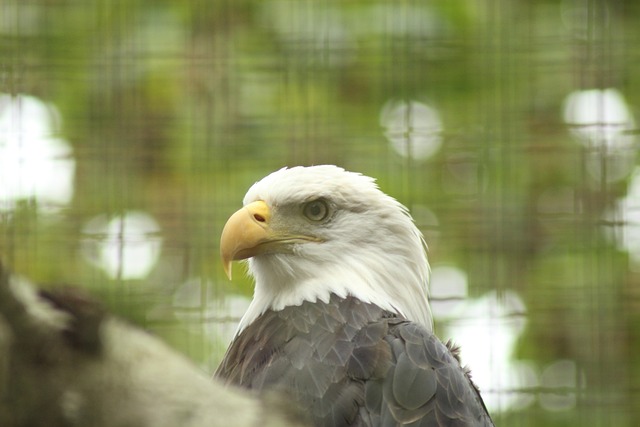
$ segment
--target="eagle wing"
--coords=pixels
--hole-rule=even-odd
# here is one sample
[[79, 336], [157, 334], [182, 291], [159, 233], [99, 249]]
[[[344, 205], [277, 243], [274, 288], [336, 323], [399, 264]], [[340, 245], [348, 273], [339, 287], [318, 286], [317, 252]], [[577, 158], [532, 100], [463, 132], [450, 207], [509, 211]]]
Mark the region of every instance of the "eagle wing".
[[365, 303], [351, 297], [344, 299], [334, 295], [329, 302], [306, 303], [279, 311], [267, 311], [241, 333], [230, 346], [216, 374], [227, 382], [251, 389], [280, 391], [286, 393], [301, 406], [317, 426], [493, 426], [479, 394], [454, 352], [424, 327], [401, 318], [374, 305]]

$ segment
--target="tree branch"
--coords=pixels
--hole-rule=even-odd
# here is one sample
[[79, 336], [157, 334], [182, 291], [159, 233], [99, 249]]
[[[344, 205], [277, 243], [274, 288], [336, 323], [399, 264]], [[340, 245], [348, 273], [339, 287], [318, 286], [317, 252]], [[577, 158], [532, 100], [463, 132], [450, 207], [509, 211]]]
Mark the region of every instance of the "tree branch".
[[287, 402], [274, 395], [256, 397], [244, 391], [225, 387], [211, 380], [188, 360], [148, 333], [109, 314], [98, 304], [77, 291], [68, 290], [52, 293], [37, 293], [29, 283], [12, 275], [0, 265], [0, 425], [6, 427], [29, 426], [66, 427], [81, 426], [108, 427], [133, 426], [142, 427], [283, 426], [303, 426], [303, 415], [287, 407]]

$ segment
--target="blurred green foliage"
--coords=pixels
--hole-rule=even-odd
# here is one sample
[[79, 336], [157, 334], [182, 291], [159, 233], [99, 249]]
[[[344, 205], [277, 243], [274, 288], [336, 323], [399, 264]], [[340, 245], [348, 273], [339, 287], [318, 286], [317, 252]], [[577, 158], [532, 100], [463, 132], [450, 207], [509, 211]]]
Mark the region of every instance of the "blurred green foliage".
[[[0, 256], [16, 271], [43, 283], [70, 283], [88, 287], [114, 311], [142, 323], [211, 370], [226, 343], [208, 341], [205, 326], [195, 329], [177, 321], [170, 308], [172, 295], [188, 278], [199, 278], [214, 298], [232, 292], [251, 296], [251, 281], [245, 277], [230, 284], [224, 279], [217, 250], [219, 234], [226, 217], [238, 207], [249, 184], [283, 165], [334, 163], [378, 178], [381, 187], [418, 213], [425, 207], [437, 217], [415, 215], [428, 240], [432, 264], [452, 264], [467, 272], [471, 296], [493, 289], [518, 291], [527, 307], [528, 325], [514, 356], [540, 365], [556, 359], [573, 359], [585, 374], [586, 386], [578, 390], [577, 407], [563, 412], [547, 412], [538, 405], [496, 416], [498, 424], [523, 426], [632, 425], [640, 416], [640, 269], [631, 267], [627, 254], [602, 232], [605, 227], [617, 232], [619, 225], [602, 219], [628, 191], [628, 181], [593, 177], [585, 167], [590, 148], [576, 143], [562, 120], [563, 99], [577, 89], [617, 87], [632, 105], [640, 106], [639, 4], [633, 1], [576, 0], [554, 1], [312, 1], [4, 0], [0, 5], [0, 93], [29, 94], [54, 104], [62, 114], [61, 136], [71, 143], [76, 161], [74, 196], [71, 204], [52, 216], [40, 212], [37, 200], [24, 200], [9, 211], [0, 211]], [[163, 248], [160, 261], [148, 277], [138, 280], [111, 279], [81, 257], [84, 224], [99, 213], [115, 216], [131, 209], [152, 213], [162, 229]], [[434, 156], [421, 161], [399, 156], [389, 146], [379, 119], [385, 103], [413, 99], [437, 108], [443, 121], [442, 146]], [[211, 323], [201, 306], [201, 322]]]

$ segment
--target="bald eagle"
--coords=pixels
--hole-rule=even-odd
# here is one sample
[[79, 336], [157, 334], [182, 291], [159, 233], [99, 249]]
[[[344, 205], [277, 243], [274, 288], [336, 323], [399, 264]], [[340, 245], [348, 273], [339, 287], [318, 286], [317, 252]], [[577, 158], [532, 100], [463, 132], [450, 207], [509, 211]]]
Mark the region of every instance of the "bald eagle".
[[252, 185], [244, 199], [244, 206], [229, 218], [221, 235], [221, 254], [225, 271], [230, 279], [232, 260], [248, 259], [248, 268], [255, 280], [254, 297], [215, 375], [227, 383], [257, 390], [273, 390], [288, 394], [316, 426], [493, 426], [492, 421], [466, 369], [461, 367], [457, 349], [443, 343], [434, 335], [432, 318], [426, 295], [429, 269], [423, 237], [404, 206], [380, 190], [373, 179], [332, 165], [280, 169]]

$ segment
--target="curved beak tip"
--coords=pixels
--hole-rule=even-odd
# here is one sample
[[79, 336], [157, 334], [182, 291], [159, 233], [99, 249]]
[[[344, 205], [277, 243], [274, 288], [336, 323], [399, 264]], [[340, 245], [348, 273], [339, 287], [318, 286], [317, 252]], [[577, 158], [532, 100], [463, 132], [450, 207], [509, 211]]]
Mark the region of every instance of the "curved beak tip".
[[225, 274], [230, 281], [232, 280], [232, 260], [223, 258], [223, 267]]

